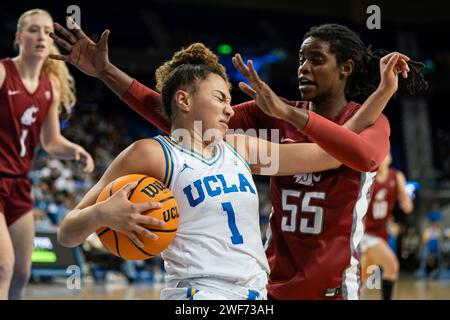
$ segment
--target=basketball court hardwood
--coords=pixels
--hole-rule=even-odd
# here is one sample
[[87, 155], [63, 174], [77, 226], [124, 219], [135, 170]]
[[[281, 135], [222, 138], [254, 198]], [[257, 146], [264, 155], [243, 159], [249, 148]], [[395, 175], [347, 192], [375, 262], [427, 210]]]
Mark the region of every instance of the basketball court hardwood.
[[[104, 284], [96, 284], [88, 278], [83, 280], [80, 290], [76, 289], [71, 290], [67, 289], [66, 283], [65, 279], [61, 278], [47, 284], [35, 283], [30, 284], [26, 292], [25, 299], [30, 300], [41, 300], [45, 299], [54, 300], [124, 300], [145, 299], [152, 300], [159, 299], [159, 293], [164, 284], [160, 283], [155, 284], [149, 283], [127, 284], [125, 281], [118, 279], [108, 281]], [[433, 280], [429, 279], [417, 279], [409, 275], [401, 277], [397, 285], [395, 296], [395, 300], [435, 300], [450, 299], [450, 279]], [[362, 299], [372, 300], [376, 300], [380, 299], [380, 290], [375, 289], [369, 290], [366, 289], [362, 291]]]

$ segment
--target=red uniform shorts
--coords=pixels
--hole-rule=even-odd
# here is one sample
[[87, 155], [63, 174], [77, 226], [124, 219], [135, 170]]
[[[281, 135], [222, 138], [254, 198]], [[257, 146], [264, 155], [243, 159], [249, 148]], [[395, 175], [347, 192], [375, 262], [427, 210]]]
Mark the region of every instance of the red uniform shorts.
[[33, 201], [31, 195], [31, 181], [26, 177], [5, 177], [0, 174], [0, 211], [5, 217], [7, 227], [11, 225], [21, 217], [33, 209]]

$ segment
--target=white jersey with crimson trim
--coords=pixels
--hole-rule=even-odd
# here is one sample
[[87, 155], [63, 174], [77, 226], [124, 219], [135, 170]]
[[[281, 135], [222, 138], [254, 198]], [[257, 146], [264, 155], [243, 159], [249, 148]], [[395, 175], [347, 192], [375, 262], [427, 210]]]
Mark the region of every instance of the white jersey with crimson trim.
[[230, 282], [237, 286], [260, 289], [264, 289], [269, 271], [268, 264], [260, 234], [258, 193], [248, 163], [227, 141], [216, 144], [213, 156], [208, 158], [178, 143], [169, 136], [158, 136], [153, 138], [160, 143], [164, 151], [166, 160], [166, 170], [164, 182], [172, 191], [178, 203], [180, 224], [175, 239], [162, 254], [165, 264], [168, 281], [200, 278]]

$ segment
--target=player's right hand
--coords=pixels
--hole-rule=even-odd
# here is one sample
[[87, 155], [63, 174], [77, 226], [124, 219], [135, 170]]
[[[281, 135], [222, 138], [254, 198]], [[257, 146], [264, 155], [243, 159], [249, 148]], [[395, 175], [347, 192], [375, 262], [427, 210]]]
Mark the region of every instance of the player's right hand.
[[161, 203], [155, 202], [134, 203], [128, 200], [129, 195], [137, 185], [137, 181], [126, 185], [106, 200], [98, 203], [99, 209], [99, 217], [101, 224], [107, 226], [112, 229], [126, 234], [138, 247], [143, 247], [144, 245], [137, 235], [145, 236], [153, 240], [158, 239], [157, 235], [146, 229], [143, 225], [154, 225], [160, 227], [166, 223], [151, 216], [142, 215], [142, 213], [149, 210], [161, 208]]
[[240, 54], [236, 54], [232, 59], [232, 61], [237, 70], [250, 82], [251, 86], [243, 82], [238, 83], [241, 90], [255, 100], [256, 104], [263, 112], [272, 117], [284, 120], [288, 120], [286, 118], [289, 113], [289, 111], [292, 107], [287, 104], [279, 98], [267, 84], [263, 81], [260, 78], [254, 67], [252, 60], [248, 60], [246, 65], [243, 60]]
[[73, 26], [73, 33], [59, 24], [54, 22], [54, 29], [62, 36], [59, 36], [52, 32], [50, 36], [57, 44], [68, 51], [68, 55], [60, 55], [50, 54], [50, 58], [65, 61], [71, 63], [83, 72], [91, 76], [97, 77], [103, 73], [110, 63], [108, 55], [108, 42], [109, 30], [105, 30], [102, 34], [100, 40], [96, 43], [89, 38], [72, 18], [67, 17], [67, 22]]

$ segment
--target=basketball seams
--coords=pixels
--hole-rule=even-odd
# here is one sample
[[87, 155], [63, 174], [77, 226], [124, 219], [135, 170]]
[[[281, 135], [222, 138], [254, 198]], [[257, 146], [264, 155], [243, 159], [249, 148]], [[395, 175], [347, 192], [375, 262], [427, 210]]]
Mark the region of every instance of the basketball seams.
[[121, 256], [119, 249], [119, 244], [118, 237], [116, 231], [113, 231], [114, 236], [115, 240], [117, 254], [120, 258]]
[[106, 229], [99, 233], [98, 236], [99, 237], [103, 236], [105, 233], [111, 230], [109, 227], [106, 227]]
[[131, 239], [127, 237], [128, 239], [133, 245], [135, 247], [140, 251], [146, 255], [150, 257], [154, 257], [156, 255], [154, 254], [153, 254], [141, 248], [134, 243]]
[[142, 227], [149, 231], [156, 232], [162, 232], [166, 233], [175, 232], [177, 231], [177, 228], [173, 229], [157, 229], [146, 227], [144, 224]]
[[[112, 253], [121, 258], [131, 260], [143, 260], [152, 258], [160, 253], [161, 249], [166, 247], [165, 243], [170, 243], [177, 231], [178, 223], [171, 224], [179, 221], [171, 221], [166, 227], [171, 229], [156, 229], [158, 226], [149, 225], [146, 227], [142, 225], [145, 229], [160, 235], [161, 240], [154, 243], [144, 241], [145, 246], [141, 248], [130, 238], [125, 234], [105, 226], [101, 228], [97, 235], [107, 249]], [[122, 177], [118, 180], [113, 182], [103, 191], [106, 198], [113, 196], [119, 190], [116, 190], [128, 182], [136, 181], [136, 187], [131, 190], [127, 196], [128, 200], [134, 203], [139, 203], [149, 201], [162, 203], [162, 209], [150, 210], [146, 214], [140, 213], [149, 216], [160, 217], [170, 215], [176, 213], [175, 209], [178, 205], [174, 196], [170, 190], [153, 177], [136, 174]], [[139, 192], [143, 188], [148, 186], [147, 192]], [[154, 196], [151, 200], [150, 195]], [[156, 184], [156, 181], [162, 185]], [[138, 188], [138, 192], [134, 192]], [[112, 233], [107, 232], [112, 231]]]
[[135, 190], [138, 188], [142, 181], [146, 179], [147, 178], [149, 177], [147, 176], [145, 176], [139, 180], [138, 183], [134, 189], [132, 189], [128, 197], [128, 200], [130, 200]]
[[175, 196], [171, 196], [167, 197], [158, 201], [160, 203], [162, 203], [175, 198], [173, 197]]
[[110, 188], [110, 196], [109, 194], [110, 198], [113, 194], [114, 181], [113, 183], [112, 181]]

